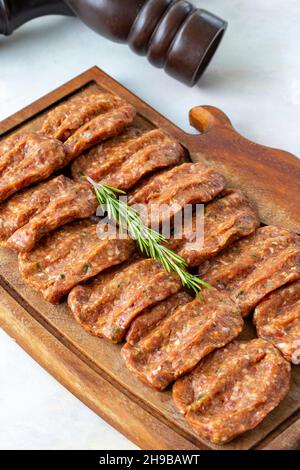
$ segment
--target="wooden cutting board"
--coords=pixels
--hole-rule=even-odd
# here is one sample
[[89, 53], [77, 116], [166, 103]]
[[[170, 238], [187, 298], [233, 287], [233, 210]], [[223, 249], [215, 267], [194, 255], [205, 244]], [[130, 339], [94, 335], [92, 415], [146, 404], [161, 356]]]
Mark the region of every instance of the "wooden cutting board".
[[[174, 407], [169, 390], [162, 393], [153, 391], [142, 384], [125, 368], [119, 352], [120, 347], [88, 334], [72, 318], [65, 303], [56, 307], [44, 301], [40, 295], [24, 285], [18, 272], [16, 255], [5, 249], [0, 249], [0, 326], [12, 337], [39, 363], [69, 390], [99, 415], [143, 449], [211, 449], [300, 448], [300, 374], [300, 366], [293, 368], [292, 386], [288, 397], [257, 428], [223, 447], [214, 446], [200, 439], [191, 429]], [[187, 150], [193, 161], [205, 161], [218, 169], [226, 176], [229, 186], [242, 188], [255, 205], [263, 223], [280, 225], [300, 233], [300, 161], [294, 156], [283, 151], [260, 146], [243, 138], [233, 128], [228, 118], [218, 109], [207, 106], [193, 108], [190, 112], [190, 123], [200, 131], [201, 135], [191, 135], [184, 132], [99, 69], [94, 67], [0, 123], [0, 135], [5, 136], [15, 132], [38, 129], [45, 114], [50, 108], [75, 94], [86, 94], [100, 88], [120, 95], [136, 107], [138, 112], [136, 124], [145, 128], [161, 127], [178, 139]], [[254, 337], [254, 332], [249, 322], [243, 333], [245, 337]]]

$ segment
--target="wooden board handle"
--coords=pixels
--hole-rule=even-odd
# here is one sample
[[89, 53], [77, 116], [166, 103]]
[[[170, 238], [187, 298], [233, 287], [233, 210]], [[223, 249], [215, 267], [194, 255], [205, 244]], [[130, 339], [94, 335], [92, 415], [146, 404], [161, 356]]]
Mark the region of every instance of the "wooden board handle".
[[231, 122], [225, 113], [219, 109], [211, 106], [197, 106], [199, 107], [192, 108], [189, 114], [189, 120], [191, 125], [202, 133], [205, 133], [211, 130], [215, 127], [233, 128]]
[[[279, 225], [300, 233], [300, 160], [295, 156], [287, 152], [258, 144], [251, 141], [242, 136], [237, 132], [224, 112], [212, 106], [199, 106], [192, 109], [189, 114], [191, 125], [200, 131], [201, 135], [186, 135], [186, 141], [193, 161], [204, 161], [218, 169], [227, 178], [228, 186], [241, 188], [255, 204], [263, 223]], [[288, 191], [289, 197], [284, 197]]]

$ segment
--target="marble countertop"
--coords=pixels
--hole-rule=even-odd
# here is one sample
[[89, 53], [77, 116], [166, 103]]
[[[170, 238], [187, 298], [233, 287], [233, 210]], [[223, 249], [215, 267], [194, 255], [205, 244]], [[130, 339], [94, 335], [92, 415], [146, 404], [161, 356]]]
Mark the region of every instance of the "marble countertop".
[[[285, 149], [300, 156], [300, 59], [299, 48], [300, 26], [300, 0], [213, 0], [193, 1], [194, 4], [209, 10], [228, 20], [229, 26], [223, 41], [209, 68], [197, 86], [191, 89], [177, 82], [149, 64], [146, 60], [133, 54], [127, 46], [112, 43], [95, 34], [75, 18], [49, 17], [35, 20], [22, 27], [10, 38], [0, 37], [0, 121], [90, 67], [97, 65], [178, 125], [189, 131], [188, 112], [191, 107], [202, 104], [214, 105], [224, 110], [240, 132], [249, 138], [263, 144]], [[132, 449], [136, 447], [92, 412], [60, 385], [11, 340], [4, 332], [0, 331], [0, 449]]]

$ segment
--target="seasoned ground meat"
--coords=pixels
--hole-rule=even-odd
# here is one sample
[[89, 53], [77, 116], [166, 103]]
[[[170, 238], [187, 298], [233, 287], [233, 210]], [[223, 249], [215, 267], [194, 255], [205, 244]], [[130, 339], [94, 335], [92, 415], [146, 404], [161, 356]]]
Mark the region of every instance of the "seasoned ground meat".
[[282, 353], [287, 360], [299, 365], [300, 359], [300, 281], [298, 281], [283, 287], [272, 293], [256, 307], [254, 315], [254, 322], [256, 326], [258, 336], [274, 344]]
[[19, 268], [25, 282], [34, 289], [41, 292], [46, 300], [52, 303], [58, 303], [64, 295], [68, 293], [74, 286], [83, 281], [96, 275], [106, 269], [128, 259], [135, 249], [135, 242], [129, 239], [100, 239], [97, 225], [88, 220], [84, 220], [67, 225], [46, 236], [31, 252], [19, 254]]
[[173, 398], [177, 407], [184, 415], [187, 421], [200, 436], [216, 444], [222, 444], [255, 427], [279, 404], [289, 391], [290, 377], [290, 365], [273, 345], [261, 339], [256, 339], [249, 341], [233, 342], [224, 348], [215, 352], [203, 360], [191, 373], [180, 379], [173, 385]]
[[46, 179], [55, 170], [64, 166], [67, 162], [66, 155], [63, 146], [59, 141], [34, 133], [26, 133], [11, 136], [0, 144], [0, 202], [4, 201], [10, 196], [20, 190], [36, 182]]
[[214, 286], [230, 294], [237, 303], [243, 316], [247, 316], [267, 294], [289, 282], [300, 279], [300, 237], [285, 229], [273, 226], [267, 226], [258, 229], [250, 236], [236, 242], [212, 259], [203, 263], [199, 268], [200, 277]]
[[176, 309], [171, 315], [166, 317], [157, 327], [133, 346], [127, 343], [122, 349], [122, 354], [128, 368], [144, 383], [156, 389], [161, 390], [165, 389], [169, 384], [195, 367], [200, 360], [212, 351], [225, 345], [233, 339], [242, 331], [243, 321], [239, 311], [228, 295], [213, 288], [203, 290], [202, 300], [196, 299]]
[[108, 172], [112, 172], [115, 166], [122, 163], [127, 158], [123, 154], [123, 149], [141, 137], [146, 131], [133, 126], [129, 126], [118, 135], [110, 139], [95, 146], [74, 160], [71, 166], [72, 177], [74, 180], [81, 181], [89, 176], [97, 182], [99, 182]]
[[132, 323], [126, 336], [126, 341], [132, 345], [138, 342], [158, 325], [165, 318], [170, 315], [179, 307], [187, 303], [192, 301], [193, 299], [189, 294], [184, 291], [180, 291], [155, 305], [154, 307], [150, 307], [144, 310], [142, 314], [135, 318]]
[[0, 239], [2, 239], [3, 245], [19, 252], [27, 252], [31, 250], [38, 240], [50, 232], [63, 225], [74, 220], [92, 216], [96, 211], [98, 204], [94, 193], [90, 185], [75, 182], [67, 177], [61, 175], [45, 183], [41, 184], [14, 196], [7, 202], [0, 205]]
[[204, 220], [199, 220], [198, 224], [203, 224], [204, 237], [198, 241], [199, 229], [197, 230], [197, 217], [194, 213], [190, 226], [185, 231], [180, 239], [171, 238], [167, 246], [185, 259], [189, 266], [196, 266], [215, 255], [231, 243], [239, 238], [244, 237], [252, 233], [260, 224], [258, 217], [245, 196], [240, 190], [226, 190], [219, 199], [208, 204], [205, 208]]
[[64, 142], [83, 126], [90, 122], [91, 120], [123, 105], [124, 101], [120, 98], [109, 93], [96, 93], [84, 96], [78, 96], [56, 107], [46, 115], [41, 131], [41, 132]]
[[110, 140], [91, 149], [88, 153], [81, 156], [72, 163], [72, 175], [74, 179], [81, 180], [87, 176], [98, 182], [104, 183], [123, 190], [127, 190], [145, 175], [155, 170], [174, 165], [183, 159], [184, 155], [183, 148], [175, 141], [169, 137], [162, 131], [158, 129], [142, 133], [137, 128], [129, 128], [120, 135]]
[[65, 178], [61, 176], [19, 192], [0, 205], [0, 246], [5, 246], [7, 241], [15, 231], [27, 224], [30, 220], [45, 209], [49, 203], [51, 199], [57, 197], [61, 192], [62, 178]]
[[[157, 223], [170, 218], [170, 206], [175, 206], [171, 212], [172, 216], [181, 210], [187, 204], [208, 202], [218, 195], [224, 189], [225, 181], [223, 177], [211, 168], [206, 167], [201, 163], [185, 163], [167, 171], [163, 172], [150, 178], [148, 182], [136, 190], [129, 196], [129, 204], [146, 204], [153, 211], [150, 217], [153, 223]], [[158, 206], [162, 209], [157, 213]]]
[[105, 337], [116, 343], [122, 340], [132, 320], [147, 307], [154, 304], [179, 291], [182, 286], [180, 279], [174, 272], [169, 273], [165, 271], [161, 264], [151, 259], [142, 259], [127, 263], [123, 266], [97, 277], [90, 285], [78, 286], [69, 294], [68, 303], [75, 318], [85, 329], [95, 335]]
[[125, 128], [132, 123], [136, 113], [135, 109], [129, 103], [123, 103], [117, 108], [100, 115], [88, 122], [71, 135], [64, 144], [65, 149], [70, 159], [73, 159], [89, 148], [104, 140], [117, 135]]

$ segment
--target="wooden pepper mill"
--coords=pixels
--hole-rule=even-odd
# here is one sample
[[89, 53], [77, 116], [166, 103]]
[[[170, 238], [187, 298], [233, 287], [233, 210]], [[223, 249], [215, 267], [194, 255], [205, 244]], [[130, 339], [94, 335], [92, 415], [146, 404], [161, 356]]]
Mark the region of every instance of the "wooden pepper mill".
[[75, 14], [90, 27], [101, 35], [118, 42], [128, 43], [132, 50], [140, 55], [146, 55], [149, 61], [155, 66], [163, 69], [171, 76], [191, 86], [197, 82], [212, 58], [221, 40], [226, 29], [227, 23], [213, 14], [201, 9], [197, 9], [190, 2], [183, 0], [49, 0], [0, 0], [0, 34], [10, 34], [19, 26], [32, 18], [48, 14], [59, 14], [68, 15]]
[[37, 17], [54, 14], [57, 15], [73, 15], [73, 13], [63, 0], [0, 0], [0, 34], [9, 35], [19, 27], [28, 21]]

